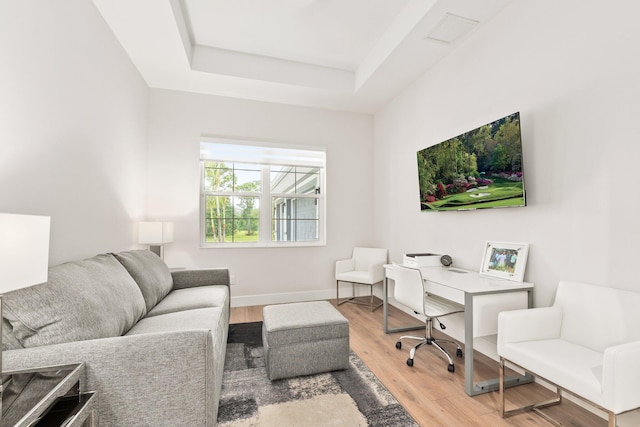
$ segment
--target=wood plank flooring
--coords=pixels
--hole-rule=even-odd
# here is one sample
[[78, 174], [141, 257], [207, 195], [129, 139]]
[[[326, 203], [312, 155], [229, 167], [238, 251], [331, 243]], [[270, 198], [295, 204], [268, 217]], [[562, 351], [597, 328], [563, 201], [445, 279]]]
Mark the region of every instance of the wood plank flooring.
[[[411, 345], [408, 340], [401, 350], [394, 348], [400, 333], [384, 334], [382, 327], [383, 308], [370, 312], [368, 307], [354, 304], [342, 304], [337, 309], [350, 321], [350, 345], [353, 350], [419, 424], [426, 427], [439, 426], [455, 427], [486, 426], [540, 426], [549, 427], [550, 423], [534, 413], [526, 412], [504, 419], [499, 415], [499, 392], [494, 392], [472, 397], [464, 393], [464, 364], [462, 359], [457, 359], [455, 374], [448, 372], [446, 359], [433, 347], [423, 347], [416, 352], [414, 367], [407, 366], [406, 362]], [[544, 410], [565, 426], [607, 427], [605, 420], [565, 399], [562, 404]], [[544, 400], [552, 395], [547, 389], [537, 384], [528, 384], [508, 389], [506, 393], [508, 404], [512, 407]], [[476, 381], [498, 377], [498, 362], [475, 352]], [[231, 323], [242, 323], [262, 320], [262, 306], [236, 307], [231, 309]], [[400, 310], [390, 307], [389, 326], [393, 327], [416, 323], [415, 319]], [[419, 335], [424, 331], [417, 330], [408, 334]], [[455, 354], [455, 349], [448, 348], [451, 354]]]

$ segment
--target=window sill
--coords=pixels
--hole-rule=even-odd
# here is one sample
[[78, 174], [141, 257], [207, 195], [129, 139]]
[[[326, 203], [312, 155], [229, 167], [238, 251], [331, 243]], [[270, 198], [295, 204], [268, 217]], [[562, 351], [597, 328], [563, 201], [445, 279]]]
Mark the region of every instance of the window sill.
[[289, 242], [265, 244], [263, 243], [219, 243], [213, 244], [209, 243], [200, 245], [200, 249], [241, 249], [252, 248], [256, 249], [281, 248], [308, 247], [326, 246], [326, 242]]

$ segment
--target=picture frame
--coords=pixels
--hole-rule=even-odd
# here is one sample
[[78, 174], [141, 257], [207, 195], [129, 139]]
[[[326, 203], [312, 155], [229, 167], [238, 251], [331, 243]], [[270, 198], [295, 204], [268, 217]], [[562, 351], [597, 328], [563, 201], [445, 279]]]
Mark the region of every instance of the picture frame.
[[481, 275], [521, 282], [523, 281], [526, 267], [529, 245], [528, 243], [519, 243], [487, 241], [485, 246], [480, 273]]

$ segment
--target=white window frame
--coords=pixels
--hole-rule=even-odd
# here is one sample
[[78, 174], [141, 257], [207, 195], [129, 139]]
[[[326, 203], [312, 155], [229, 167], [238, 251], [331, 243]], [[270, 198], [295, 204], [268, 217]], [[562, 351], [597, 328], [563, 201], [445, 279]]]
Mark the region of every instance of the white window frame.
[[[201, 139], [200, 145], [200, 248], [248, 248], [271, 247], [297, 247], [326, 246], [326, 148], [318, 147], [277, 144], [259, 141], [253, 141], [211, 137]], [[241, 192], [213, 192], [205, 191], [205, 161], [226, 162], [261, 165], [261, 193], [241, 193], [244, 196], [259, 196], [260, 209], [259, 228], [259, 239], [255, 242], [206, 242], [206, 196], [239, 196]], [[271, 241], [273, 219], [272, 214], [272, 197], [279, 197], [295, 199], [309, 198], [317, 200], [318, 206], [318, 239], [303, 241]], [[288, 193], [271, 193], [270, 170], [271, 165], [305, 167], [317, 167], [320, 171], [319, 183], [320, 187], [320, 193], [315, 195]]]

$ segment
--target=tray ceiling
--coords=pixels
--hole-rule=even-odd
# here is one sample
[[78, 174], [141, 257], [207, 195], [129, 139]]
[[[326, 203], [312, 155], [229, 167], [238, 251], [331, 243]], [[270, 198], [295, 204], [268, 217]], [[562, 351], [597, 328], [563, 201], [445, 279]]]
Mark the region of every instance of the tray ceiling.
[[406, 86], [467, 39], [480, 27], [503, 9], [512, 0], [92, 0], [150, 87], [265, 101], [369, 113], [375, 112]]

